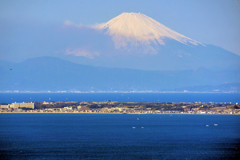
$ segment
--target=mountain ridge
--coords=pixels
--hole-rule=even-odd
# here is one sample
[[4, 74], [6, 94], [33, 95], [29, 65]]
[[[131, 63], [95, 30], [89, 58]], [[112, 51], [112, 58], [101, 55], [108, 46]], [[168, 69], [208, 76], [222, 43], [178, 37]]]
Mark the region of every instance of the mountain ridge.
[[[204, 69], [181, 71], [149, 71], [118, 68], [111, 68], [88, 66], [70, 62], [58, 58], [50, 57], [37, 57], [39, 58], [30, 59], [26, 61], [9, 66], [4, 66], [0, 65], [0, 69], [2, 74], [0, 78], [0, 87], [2, 92], [11, 90], [28, 91], [85, 91], [89, 92], [94, 91], [150, 91], [148, 90], [161, 92], [164, 91], [183, 91], [188, 88], [194, 89], [194, 86], [214, 86], [226, 84], [240, 83], [240, 71], [213, 71]], [[229, 88], [229, 90], [225, 89], [225, 91], [231, 91]], [[239, 91], [236, 88], [234, 92]], [[220, 88], [213, 88], [216, 90]], [[12, 70], [9, 69], [11, 66]]]

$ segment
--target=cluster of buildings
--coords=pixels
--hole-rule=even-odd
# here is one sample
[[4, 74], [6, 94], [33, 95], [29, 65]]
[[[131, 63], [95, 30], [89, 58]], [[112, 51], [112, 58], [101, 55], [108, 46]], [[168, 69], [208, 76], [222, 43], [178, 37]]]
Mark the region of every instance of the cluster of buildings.
[[215, 104], [181, 103], [147, 103], [141, 102], [137, 103], [131, 102], [115, 102], [111, 101], [97, 102], [65, 102], [60, 101], [56, 102], [46, 102], [24, 103], [14, 103], [10, 104], [0, 105], [0, 112], [21, 113], [29, 112], [34, 113], [105, 113], [128, 114], [229, 114], [240, 115], [240, 105], [236, 104], [236, 105], [230, 104], [232, 103], [226, 104]]

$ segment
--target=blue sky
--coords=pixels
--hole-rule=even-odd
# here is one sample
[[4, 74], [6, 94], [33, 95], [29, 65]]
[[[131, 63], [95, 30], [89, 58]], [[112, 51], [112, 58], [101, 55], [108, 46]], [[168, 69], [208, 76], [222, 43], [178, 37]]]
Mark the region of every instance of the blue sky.
[[[37, 36], [41, 39], [41, 35], [46, 34], [51, 30], [55, 30], [63, 25], [64, 21], [68, 20], [78, 24], [89, 25], [105, 22], [117, 16], [123, 12], [140, 12], [156, 20], [166, 26], [190, 38], [205, 44], [212, 44], [223, 48], [240, 55], [240, 0], [194, 0], [196, 1], [188, 0], [155, 0], [147, 1], [123, 0], [119, 1], [109, 0], [100, 1], [96, 0], [80, 1], [70, 0], [66, 1], [54, 0], [20, 0], [0, 0], [0, 47], [5, 49], [0, 49], [0, 59], [13, 60], [8, 57], [14, 57], [15, 53], [18, 52], [23, 55], [27, 54], [25, 48], [32, 48], [36, 47], [35, 41], [30, 37]], [[44, 45], [40, 44], [44, 41], [39, 41], [41, 48], [39, 48], [41, 51], [47, 53], [52, 51], [55, 49], [43, 50], [42, 48], [49, 48]], [[36, 33], [38, 27], [42, 29]]]

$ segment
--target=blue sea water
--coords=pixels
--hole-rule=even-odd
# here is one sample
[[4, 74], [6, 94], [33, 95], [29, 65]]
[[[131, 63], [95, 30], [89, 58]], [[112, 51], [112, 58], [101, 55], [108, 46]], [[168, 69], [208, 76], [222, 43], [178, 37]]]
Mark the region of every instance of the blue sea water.
[[107, 100], [127, 102], [218, 102], [216, 103], [223, 102], [240, 103], [240, 93], [0, 93], [0, 103], [12, 103], [16, 102], [45, 101], [101, 101], [107, 101]]
[[[239, 158], [240, 148], [240, 116], [234, 115], [140, 115], [112, 114], [34, 114], [25, 113], [19, 114], [9, 113], [11, 114], [0, 114], [0, 155], [1, 159], [182, 159], [186, 160], [204, 159], [208, 160], [227, 159], [235, 159]], [[218, 126], [214, 126], [217, 122]]]

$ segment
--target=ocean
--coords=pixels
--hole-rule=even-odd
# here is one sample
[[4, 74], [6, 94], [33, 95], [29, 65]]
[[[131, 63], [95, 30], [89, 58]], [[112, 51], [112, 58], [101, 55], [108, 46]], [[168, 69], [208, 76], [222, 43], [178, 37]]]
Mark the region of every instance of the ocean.
[[[26, 113], [2, 113], [0, 116], [0, 155], [1, 159], [178, 159], [189, 160], [204, 159], [208, 160], [227, 159], [235, 159], [240, 158], [240, 116], [236, 115], [166, 115], [150, 115], [152, 114], [140, 115], [112, 114], [56, 114]], [[218, 123], [218, 127], [213, 125]]]
[[[240, 148], [240, 115], [180, 115], [182, 114], [166, 115], [162, 114], [158, 115], [147, 114], [137, 115], [115, 114], [87, 114], [55, 113], [51, 114], [45, 113], [0, 113], [0, 155], [1, 159], [182, 159], [186, 160], [195, 159], [235, 159], [239, 158]], [[105, 101], [107, 100], [129, 102], [228, 102], [235, 103], [240, 102], [240, 93], [135, 93], [22, 93], [0, 93], [0, 103], [26, 102], [43, 101]]]
[[240, 103], [240, 93], [0, 93], [0, 103], [26, 102], [57, 101], [79, 101], [77, 102], [86, 101], [105, 101], [109, 100], [113, 101], [130, 102], [214, 102], [218, 103], [223, 102], [230, 103]]

